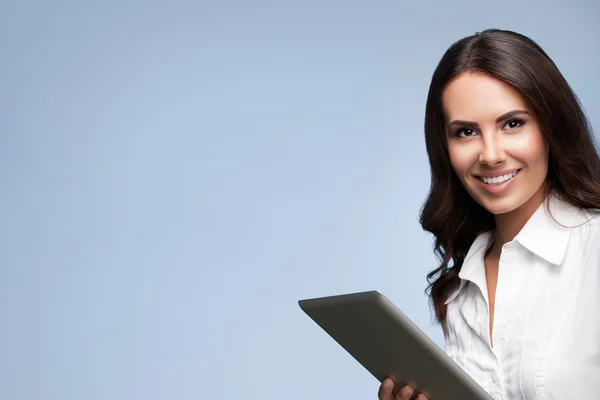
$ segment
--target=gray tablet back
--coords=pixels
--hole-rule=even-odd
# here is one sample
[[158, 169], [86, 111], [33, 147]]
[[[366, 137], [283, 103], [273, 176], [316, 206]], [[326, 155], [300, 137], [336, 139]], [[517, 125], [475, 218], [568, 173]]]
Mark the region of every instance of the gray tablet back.
[[299, 301], [300, 308], [307, 314], [376, 378], [381, 382], [387, 377], [392, 377], [396, 383], [396, 390], [406, 384], [411, 384], [415, 389], [428, 395], [429, 400], [493, 400], [490, 396], [413, 323], [383, 295], [377, 291], [365, 292], [302, 300]]

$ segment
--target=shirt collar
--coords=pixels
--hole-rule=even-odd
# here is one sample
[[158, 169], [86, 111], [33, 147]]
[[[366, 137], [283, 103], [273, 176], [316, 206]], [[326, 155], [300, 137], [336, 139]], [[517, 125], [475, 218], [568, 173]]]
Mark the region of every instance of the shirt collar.
[[464, 259], [463, 264], [459, 273], [460, 283], [459, 288], [449, 295], [445, 303], [446, 305], [456, 298], [469, 279], [479, 285], [481, 290], [487, 292], [487, 288], [484, 284], [485, 280], [485, 269], [481, 267], [484, 261], [484, 257], [492, 238], [492, 231], [487, 231], [477, 236], [473, 243], [470, 247], [467, 254]]
[[[555, 265], [560, 265], [565, 255], [572, 227], [579, 209], [551, 193], [537, 209], [514, 239], [523, 246], [538, 256]], [[478, 285], [482, 291], [487, 292], [485, 281], [484, 257], [492, 238], [492, 231], [487, 231], [477, 236], [470, 248], [463, 262], [459, 276], [461, 280], [459, 288], [449, 296], [445, 303], [449, 303], [455, 298], [465, 285], [467, 280], [472, 281]]]
[[536, 211], [514, 239], [530, 251], [554, 265], [560, 265], [565, 255], [572, 228], [579, 209], [556, 196], [555, 194], [550, 194], [546, 200]]

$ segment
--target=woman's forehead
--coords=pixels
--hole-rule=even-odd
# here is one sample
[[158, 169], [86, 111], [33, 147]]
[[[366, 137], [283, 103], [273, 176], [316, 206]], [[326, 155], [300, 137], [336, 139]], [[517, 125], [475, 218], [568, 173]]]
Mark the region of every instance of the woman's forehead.
[[498, 79], [482, 73], [463, 73], [451, 81], [443, 92], [442, 101], [445, 118], [449, 120], [466, 120], [475, 122], [493, 120], [506, 113], [515, 110], [532, 111], [524, 97], [516, 88]]

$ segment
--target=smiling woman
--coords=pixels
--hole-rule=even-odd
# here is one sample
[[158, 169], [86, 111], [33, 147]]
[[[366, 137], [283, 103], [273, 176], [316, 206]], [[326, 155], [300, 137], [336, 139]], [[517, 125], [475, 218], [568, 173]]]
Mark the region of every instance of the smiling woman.
[[443, 94], [443, 101], [446, 118], [450, 121], [447, 125], [447, 146], [451, 165], [464, 187], [472, 198], [494, 215], [507, 213], [529, 202], [536, 207], [542, 202], [545, 195], [543, 187], [547, 173], [548, 161], [548, 146], [544, 141], [540, 126], [534, 112], [525, 99], [516, 89], [500, 80], [483, 73], [463, 73], [449, 84]]
[[[430, 192], [422, 210], [421, 225], [436, 238], [434, 250], [440, 259], [441, 265], [428, 275], [431, 300], [444, 333], [446, 353], [469, 374], [495, 399], [592, 399], [600, 390], [600, 316], [595, 308], [600, 302], [600, 217], [600, 161], [589, 124], [575, 94], [548, 55], [531, 39], [512, 31], [488, 30], [455, 42], [443, 56], [433, 75], [426, 106], [425, 137], [432, 175]], [[394, 396], [389, 381], [385, 380], [380, 388], [379, 399], [410, 399], [419, 389], [407, 386]]]

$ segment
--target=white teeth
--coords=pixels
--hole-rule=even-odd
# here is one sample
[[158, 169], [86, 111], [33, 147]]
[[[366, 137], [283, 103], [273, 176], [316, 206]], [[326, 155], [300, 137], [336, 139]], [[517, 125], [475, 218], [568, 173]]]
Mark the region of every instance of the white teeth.
[[518, 172], [518, 170], [511, 173], [495, 177], [489, 178], [491, 177], [481, 177], [482, 180], [487, 184], [496, 184], [503, 183], [513, 178]]

